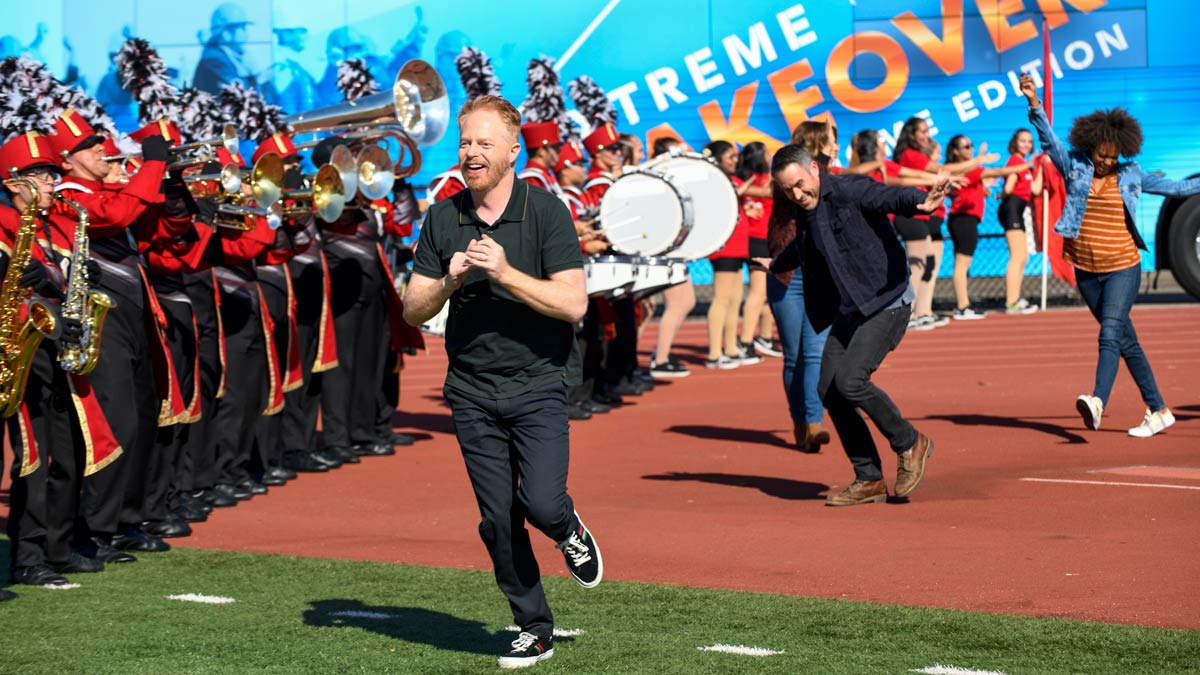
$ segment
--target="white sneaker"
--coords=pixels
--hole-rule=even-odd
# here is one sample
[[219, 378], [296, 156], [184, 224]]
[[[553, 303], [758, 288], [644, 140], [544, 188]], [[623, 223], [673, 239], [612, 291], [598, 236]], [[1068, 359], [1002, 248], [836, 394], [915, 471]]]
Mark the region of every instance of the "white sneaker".
[[1017, 302], [1007, 306], [1005, 312], [1011, 315], [1021, 315], [1034, 313], [1038, 311], [1038, 306], [1030, 304], [1025, 298], [1020, 298]]
[[735, 369], [741, 364], [740, 360], [729, 357], [725, 355], [721, 355], [718, 359], [706, 359], [705, 367], [709, 369], [719, 369], [724, 370]]
[[908, 323], [907, 330], [912, 331], [928, 331], [934, 329], [934, 317], [930, 315], [925, 315], [927, 316], [912, 317]]
[[970, 307], [965, 308], [956, 308], [953, 313], [953, 318], [956, 320], [979, 320], [985, 318], [988, 312], [978, 311]]
[[1076, 401], [1076, 408], [1080, 415], [1085, 426], [1086, 427], [1093, 430], [1098, 430], [1100, 426], [1103, 409], [1102, 403], [1098, 397], [1087, 395], [1080, 395]]
[[1147, 438], [1160, 432], [1175, 423], [1175, 418], [1169, 409], [1164, 408], [1161, 412], [1152, 412], [1147, 408], [1144, 419], [1140, 425], [1127, 431], [1130, 436], [1141, 438]]

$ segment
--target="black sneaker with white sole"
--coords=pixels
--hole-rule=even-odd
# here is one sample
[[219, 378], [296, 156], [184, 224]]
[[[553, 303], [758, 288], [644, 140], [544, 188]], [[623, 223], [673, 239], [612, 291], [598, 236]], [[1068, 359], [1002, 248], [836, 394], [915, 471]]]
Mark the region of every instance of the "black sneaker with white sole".
[[773, 339], [765, 339], [761, 337], [756, 337], [752, 342], [754, 350], [758, 353], [773, 357], [782, 357], [783, 353], [782, 348], [778, 341]]
[[585, 588], [592, 588], [599, 584], [603, 575], [603, 566], [600, 552], [592, 535], [580, 519], [579, 525], [568, 539], [558, 544], [558, 548], [562, 551], [569, 571], [575, 580]]
[[652, 361], [649, 372], [653, 378], [680, 378], [689, 376], [690, 372], [688, 368], [680, 362], [674, 359], [670, 359], [666, 362], [660, 364]]
[[501, 669], [514, 669], [532, 666], [541, 661], [551, 658], [554, 652], [552, 645], [552, 636], [540, 637], [528, 632], [521, 632], [516, 640], [512, 641], [512, 649], [498, 658], [498, 664]]

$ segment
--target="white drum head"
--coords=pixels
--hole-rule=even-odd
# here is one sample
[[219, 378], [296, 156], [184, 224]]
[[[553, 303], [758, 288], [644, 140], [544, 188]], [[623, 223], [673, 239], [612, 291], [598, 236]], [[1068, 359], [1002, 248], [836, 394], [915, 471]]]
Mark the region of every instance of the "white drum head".
[[686, 236], [683, 226], [691, 224], [691, 208], [686, 209], [680, 194], [666, 177], [654, 171], [630, 171], [614, 181], [601, 199], [599, 214], [600, 226], [615, 252], [630, 255], [659, 255], [673, 250]]
[[694, 220], [690, 233], [679, 246], [670, 252], [671, 256], [693, 260], [703, 258], [715, 253], [724, 246], [736, 227], [739, 214], [739, 203], [735, 188], [729, 178], [716, 165], [697, 155], [686, 155], [674, 157], [665, 157], [652, 162], [651, 167], [654, 171], [663, 173], [691, 197], [694, 214]]

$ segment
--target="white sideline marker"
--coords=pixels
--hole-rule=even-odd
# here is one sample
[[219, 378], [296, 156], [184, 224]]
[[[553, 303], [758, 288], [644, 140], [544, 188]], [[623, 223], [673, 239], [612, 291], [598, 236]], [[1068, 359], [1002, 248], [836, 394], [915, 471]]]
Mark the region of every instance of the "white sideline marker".
[[967, 668], [961, 668], [954, 666], [935, 664], [934, 666], [918, 669], [911, 669], [910, 672], [928, 675], [1007, 675], [1002, 671], [979, 670]]
[[377, 619], [391, 619], [396, 618], [394, 615], [378, 612], [351, 610], [330, 613], [330, 616], [343, 617]]
[[77, 583], [67, 583], [69, 584], [49, 585], [43, 585], [39, 587], [54, 590], [69, 590], [76, 589], [81, 587], [81, 585]]
[[[586, 632], [581, 629], [563, 629], [555, 628], [553, 631], [553, 636], [558, 638], [567, 637], [576, 637], [584, 634]], [[510, 625], [502, 629], [502, 630], [506, 632], [518, 633], [522, 631], [518, 626]]]
[[728, 645], [719, 643], [714, 645], [698, 647], [697, 649], [701, 651], [716, 652], [750, 656], [762, 657], [782, 654], [786, 652], [757, 647], [750, 647], [739, 645]]
[[234, 598], [219, 596], [213, 596], [198, 594], [192, 594], [182, 594], [166, 596], [166, 599], [190, 602], [195, 602], [205, 604], [228, 604], [236, 602]]
[[1171, 489], [1200, 490], [1200, 486], [1150, 483], [1108, 481], [1099, 481], [1064, 479], [1054, 479], [1023, 477], [1018, 480], [1030, 482], [1074, 484], [1092, 485], [1143, 487]]

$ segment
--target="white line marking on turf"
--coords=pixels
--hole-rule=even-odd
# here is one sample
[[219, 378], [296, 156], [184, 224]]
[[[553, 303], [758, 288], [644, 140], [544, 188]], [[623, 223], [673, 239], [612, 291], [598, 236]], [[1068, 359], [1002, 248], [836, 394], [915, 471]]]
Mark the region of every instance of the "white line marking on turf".
[[77, 583], [67, 583], [69, 584], [49, 585], [43, 585], [40, 587], [52, 590], [69, 590], [76, 589], [81, 587], [81, 585]]
[[194, 602], [205, 604], [227, 604], [235, 602], [234, 598], [218, 596], [213, 596], [198, 594], [179, 594], [166, 596], [168, 599], [181, 601]]
[[928, 675], [1007, 675], [1002, 671], [997, 671], [979, 670], [945, 665], [935, 664], [934, 666], [918, 669], [911, 669], [910, 672]]
[[[576, 637], [584, 634], [586, 632], [581, 629], [563, 629], [555, 628], [553, 631], [553, 636], [558, 638], [567, 637]], [[521, 632], [521, 630], [518, 626], [510, 625], [502, 629], [503, 631], [517, 633]]]
[[1169, 484], [1129, 482], [1107, 481], [1099, 481], [1060, 479], [1032, 478], [1026, 477], [1018, 480], [1030, 482], [1057, 483], [1074, 484], [1095, 485], [1118, 486], [1148, 487], [1155, 488], [1194, 490], [1200, 490], [1200, 486], [1179, 485]]
[[697, 649], [701, 651], [705, 651], [725, 653], [741, 655], [762, 657], [782, 654], [786, 652], [757, 647], [750, 647], [739, 645], [728, 645], [719, 643], [714, 645], [698, 647]]
[[390, 619], [397, 618], [393, 615], [379, 612], [348, 610], [344, 611], [333, 612], [330, 616], [342, 617], [380, 619]]

